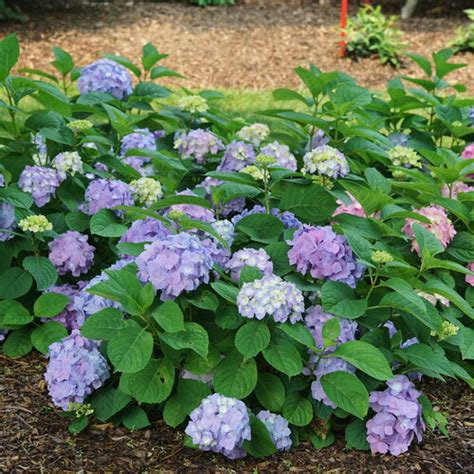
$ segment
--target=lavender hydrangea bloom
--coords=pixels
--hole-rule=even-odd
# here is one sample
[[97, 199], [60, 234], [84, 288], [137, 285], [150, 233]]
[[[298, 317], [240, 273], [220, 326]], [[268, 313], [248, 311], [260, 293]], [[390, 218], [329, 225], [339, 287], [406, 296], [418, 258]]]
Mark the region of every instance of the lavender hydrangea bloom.
[[45, 376], [48, 386], [49, 393], [55, 405], [68, 412], [70, 403], [83, 403], [93, 391], [101, 387], [110, 376], [110, 372], [106, 360], [99, 351], [97, 342], [83, 338], [78, 330], [73, 330], [71, 334], [61, 341], [51, 344], [47, 356], [49, 360]]
[[227, 146], [222, 160], [217, 169], [219, 171], [239, 171], [241, 170], [250, 164], [254, 163], [256, 159], [256, 155], [253, 146], [242, 141], [233, 141]]
[[[109, 179], [109, 180], [100, 178], [91, 181], [86, 190], [85, 195], [85, 204], [81, 206], [81, 210], [87, 214], [93, 215], [102, 209], [110, 209], [116, 206], [123, 205], [134, 206], [134, 200], [130, 189], [127, 184], [119, 180]], [[121, 215], [121, 211], [115, 211], [120, 215]]]
[[389, 134], [388, 138], [394, 146], [398, 146], [407, 147], [408, 145], [409, 140], [409, 136], [403, 133], [394, 133], [390, 135]]
[[336, 404], [329, 399], [324, 390], [320, 381], [321, 377], [327, 374], [338, 371], [342, 371], [351, 373], [355, 373], [355, 368], [342, 359], [335, 357], [330, 357], [328, 358], [321, 358], [313, 370], [313, 374], [316, 378], [316, 380], [312, 382], [311, 386], [312, 396], [315, 400], [321, 401], [325, 405], [332, 408], [336, 408]]
[[5, 187], [5, 180], [3, 174], [0, 174], [0, 187]]
[[285, 323], [288, 319], [292, 325], [302, 320], [302, 314], [304, 310], [304, 300], [303, 295], [299, 289], [293, 284], [285, 281], [276, 275], [270, 275], [258, 280], [244, 284], [240, 290], [237, 299], [237, 304], [240, 315], [247, 318], [254, 318], [261, 320], [267, 315], [272, 316], [275, 321]]
[[120, 100], [125, 99], [132, 91], [132, 79], [126, 68], [111, 60], [107, 59], [100, 59], [86, 66], [81, 69], [80, 76], [77, 82], [77, 86], [80, 94], [94, 93], [98, 92], [110, 94]]
[[9, 240], [15, 236], [10, 232], [14, 228], [15, 222], [15, 208], [10, 204], [6, 202], [0, 202], [0, 229], [4, 230], [0, 230], [0, 242]]
[[251, 439], [251, 434], [250, 421], [246, 405], [242, 401], [215, 393], [205, 398], [197, 408], [190, 413], [190, 420], [184, 432], [191, 437], [194, 444], [204, 451], [211, 451], [223, 454], [230, 459], [237, 459], [245, 456], [245, 452], [242, 448], [243, 442]]
[[205, 162], [207, 155], [215, 155], [225, 148], [221, 140], [211, 132], [201, 129], [197, 129], [186, 133], [180, 132], [176, 132], [175, 136], [174, 147], [183, 159], [190, 159], [194, 158], [196, 162], [201, 164]]
[[261, 149], [261, 154], [272, 157], [276, 159], [276, 163], [270, 167], [278, 167], [285, 168], [292, 171], [297, 171], [297, 164], [296, 160], [294, 156], [291, 152], [288, 146], [275, 141], [267, 145]]
[[288, 253], [289, 263], [296, 266], [297, 270], [304, 275], [309, 272], [314, 279], [327, 279], [335, 281], [340, 281], [354, 288], [358, 279], [363, 275], [365, 268], [364, 266], [356, 262], [353, 252], [344, 236], [338, 235], [334, 232], [330, 226], [315, 227], [309, 226], [305, 226], [294, 234], [293, 240], [288, 242], [292, 247]]
[[48, 163], [47, 147], [44, 139], [39, 133], [32, 136], [32, 143], [36, 146], [37, 153], [33, 154], [33, 160], [36, 165], [40, 166], [44, 166]]
[[306, 153], [303, 158], [304, 166], [301, 171], [305, 174], [315, 174], [324, 175], [334, 179], [346, 176], [350, 171], [349, 165], [345, 156], [338, 150], [328, 145], [325, 145], [314, 149]]
[[313, 149], [321, 147], [328, 144], [331, 140], [322, 130], [318, 129], [313, 135], [305, 151], [307, 152], [313, 150]]
[[[285, 227], [287, 229], [291, 228], [300, 229], [303, 225], [296, 217], [294, 214], [288, 211], [283, 211], [283, 212], [275, 208], [270, 209], [270, 214], [280, 219]], [[231, 219], [234, 226], [241, 220], [249, 215], [258, 214], [262, 213], [262, 214], [266, 213], [266, 209], [260, 205], [255, 205], [251, 210], [245, 209]]]
[[42, 207], [49, 202], [54, 195], [57, 189], [65, 178], [65, 175], [54, 169], [37, 166], [26, 166], [20, 176], [18, 183], [19, 187], [25, 192], [31, 193], [31, 194], [37, 207]]
[[147, 172], [142, 169], [143, 165], [150, 162], [151, 158], [143, 156], [126, 156], [126, 152], [131, 149], [140, 149], [152, 151], [156, 151], [156, 135], [147, 128], [142, 129], [138, 129], [134, 132], [124, 136], [121, 141], [120, 155], [123, 159], [123, 161], [133, 168], [140, 172]]
[[223, 247], [217, 239], [211, 238], [201, 238], [201, 242], [207, 251], [214, 263], [219, 265], [220, 267], [225, 268], [231, 256], [230, 252], [227, 248]]
[[[216, 220], [213, 211], [204, 207], [198, 205], [188, 204], [176, 204], [171, 206], [168, 209], [166, 214], [172, 211], [179, 211], [184, 213], [190, 218], [195, 220], [199, 220], [205, 222], [213, 222]], [[176, 194], [177, 196], [182, 195], [192, 196], [197, 197], [197, 195], [191, 190], [188, 189], [183, 191]]]
[[69, 231], [56, 237], [53, 241], [49, 243], [49, 259], [56, 267], [60, 275], [64, 275], [69, 272], [76, 277], [83, 273], [87, 273], [93, 262], [94, 258], [94, 253], [95, 247], [88, 244], [88, 236], [81, 234], [76, 231]]
[[137, 257], [138, 273], [140, 279], [145, 282], [150, 281], [156, 290], [161, 290], [161, 299], [163, 300], [175, 298], [184, 291], [191, 291], [195, 289], [201, 284], [209, 282], [209, 275], [214, 263], [209, 252], [197, 236], [186, 233], [179, 233], [159, 240], [145, 247], [145, 251]]
[[47, 291], [47, 293], [57, 293], [68, 297], [70, 301], [62, 312], [52, 318], [41, 318], [42, 322], [55, 321], [65, 326], [67, 330], [79, 329], [85, 321], [84, 315], [78, 312], [75, 307], [75, 297], [80, 294], [80, 290], [78, 286], [67, 284], [62, 285], [52, 286]]
[[235, 281], [239, 281], [242, 269], [246, 266], [254, 267], [262, 271], [263, 275], [272, 275], [273, 271], [273, 264], [270, 257], [264, 249], [243, 248], [233, 254], [231, 259], [227, 264], [227, 268], [231, 273], [231, 278]]
[[292, 444], [291, 437], [291, 431], [289, 428], [288, 421], [283, 417], [266, 410], [262, 410], [257, 414], [257, 418], [264, 423], [276, 448], [280, 451], [286, 451], [290, 449]]
[[214, 222], [211, 224], [214, 230], [225, 240], [230, 247], [234, 240], [235, 231], [234, 226], [230, 221], [226, 220], [220, 220]]
[[167, 237], [171, 232], [158, 220], [149, 217], [149, 218], [134, 221], [130, 228], [128, 230], [120, 239], [120, 243], [126, 242], [133, 243], [152, 242]]
[[425, 427], [422, 418], [422, 408], [418, 400], [420, 393], [415, 388], [412, 382], [405, 375], [398, 375], [387, 382], [387, 389], [383, 391], [372, 391], [369, 398], [370, 406], [377, 414], [366, 423], [367, 429], [367, 439], [373, 454], [378, 453], [384, 454], [388, 452], [396, 456], [407, 451], [415, 436], [420, 443]]

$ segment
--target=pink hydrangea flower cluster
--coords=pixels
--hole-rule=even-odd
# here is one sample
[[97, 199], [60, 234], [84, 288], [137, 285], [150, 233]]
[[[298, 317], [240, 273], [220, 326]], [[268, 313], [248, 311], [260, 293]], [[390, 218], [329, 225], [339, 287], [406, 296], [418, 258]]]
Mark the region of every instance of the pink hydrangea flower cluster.
[[333, 217], [337, 215], [345, 213], [361, 217], [366, 217], [365, 211], [360, 203], [355, 198], [355, 197], [350, 194], [349, 195], [350, 202], [346, 204], [346, 203], [339, 199], [335, 202], [339, 205], [333, 213]]

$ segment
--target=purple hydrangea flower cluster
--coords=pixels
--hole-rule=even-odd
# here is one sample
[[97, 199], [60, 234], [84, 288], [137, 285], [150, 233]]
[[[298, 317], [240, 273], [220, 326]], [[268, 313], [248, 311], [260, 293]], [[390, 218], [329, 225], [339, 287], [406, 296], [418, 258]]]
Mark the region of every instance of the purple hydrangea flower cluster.
[[219, 171], [239, 171], [241, 170], [250, 164], [254, 163], [256, 159], [256, 155], [253, 146], [242, 141], [233, 141], [227, 146], [222, 160], [217, 169]]
[[[204, 207], [198, 205], [188, 204], [176, 204], [169, 207], [166, 213], [167, 215], [172, 211], [178, 211], [186, 214], [189, 218], [205, 222], [214, 222], [216, 219], [213, 211]], [[197, 195], [191, 190], [188, 189], [183, 191], [175, 194], [177, 196], [184, 195], [197, 197]]]
[[128, 230], [120, 239], [120, 243], [126, 242], [133, 243], [152, 242], [158, 239], [159, 240], [168, 236], [170, 232], [159, 220], [148, 217], [149, 218], [134, 221]]
[[[287, 229], [292, 228], [296, 229], [300, 229], [303, 225], [296, 217], [294, 214], [288, 211], [281, 211], [275, 207], [270, 210], [270, 214], [280, 219], [285, 227]], [[232, 223], [235, 225], [246, 216], [255, 214], [266, 213], [266, 209], [260, 205], [255, 205], [251, 210], [245, 209], [231, 219]]]
[[78, 286], [67, 284], [52, 286], [46, 291], [49, 293], [57, 293], [68, 297], [70, 301], [62, 312], [52, 318], [43, 318], [42, 322], [54, 321], [58, 322], [66, 327], [67, 330], [79, 329], [85, 321], [84, 315], [78, 312], [75, 307], [75, 297], [80, 294], [80, 290]]
[[152, 151], [156, 151], [156, 138], [154, 133], [147, 128], [138, 129], [134, 132], [124, 136], [121, 141], [120, 155], [125, 163], [143, 174], [142, 166], [150, 161], [150, 157], [140, 156], [125, 156], [127, 151], [131, 149], [140, 149]]
[[215, 155], [225, 148], [221, 140], [211, 132], [201, 129], [196, 129], [187, 133], [181, 132], [177, 132], [175, 135], [174, 147], [183, 159], [195, 159], [197, 163], [201, 164], [205, 162], [207, 155]]
[[251, 439], [251, 434], [250, 421], [246, 405], [242, 401], [215, 393], [205, 398], [197, 408], [190, 413], [190, 420], [184, 432], [191, 437], [194, 444], [204, 451], [211, 451], [222, 454], [231, 459], [237, 459], [245, 456], [245, 452], [242, 448], [243, 442]]
[[46, 143], [43, 137], [38, 133], [32, 136], [32, 142], [35, 146], [37, 151], [33, 156], [33, 160], [36, 165], [41, 166], [45, 166], [48, 161], [47, 148]]
[[138, 273], [140, 279], [145, 282], [150, 281], [156, 290], [161, 290], [161, 300], [176, 298], [184, 291], [191, 291], [195, 289], [201, 284], [209, 282], [209, 275], [214, 263], [209, 251], [196, 235], [185, 233], [179, 233], [159, 240], [145, 247], [145, 251], [137, 257]]
[[[93, 215], [102, 209], [110, 209], [116, 206], [123, 205], [134, 206], [134, 201], [131, 191], [128, 185], [120, 180], [99, 178], [90, 182], [85, 192], [85, 203], [81, 206], [81, 210], [89, 215]], [[117, 211], [117, 214], [121, 215], [120, 211]]]
[[264, 249], [243, 248], [233, 254], [231, 259], [227, 264], [227, 269], [230, 270], [231, 278], [235, 281], [239, 281], [241, 271], [245, 266], [254, 267], [260, 270], [266, 276], [272, 275], [273, 271], [273, 264], [270, 257]]
[[365, 267], [357, 262], [349, 245], [344, 236], [337, 235], [330, 226], [313, 227], [304, 225], [303, 229], [298, 230], [293, 236], [293, 240], [288, 242], [293, 247], [289, 250], [288, 255], [290, 264], [296, 266], [297, 270], [304, 275], [309, 272], [314, 279], [326, 279], [343, 282], [354, 288], [358, 279], [363, 275]]
[[93, 391], [101, 387], [111, 374], [106, 359], [99, 353], [98, 342], [87, 339], [81, 336], [79, 330], [73, 330], [71, 334], [62, 340], [51, 345], [47, 356], [49, 360], [45, 376], [48, 386], [49, 393], [55, 405], [68, 412], [70, 403], [83, 403]]
[[201, 242], [211, 257], [214, 263], [218, 265], [223, 268], [226, 268], [228, 262], [231, 256], [230, 251], [226, 248], [222, 246], [218, 240], [212, 237], [213, 238], [201, 238]]
[[303, 295], [299, 289], [293, 284], [285, 281], [276, 275], [265, 276], [261, 279], [246, 283], [241, 288], [237, 298], [237, 304], [240, 315], [247, 318], [254, 318], [261, 320], [267, 315], [272, 316], [275, 321], [285, 323], [288, 319], [292, 325], [302, 320], [302, 314], [304, 311], [304, 300]]
[[93, 263], [95, 247], [88, 244], [88, 236], [81, 234], [76, 231], [69, 231], [56, 237], [53, 241], [49, 243], [49, 259], [56, 267], [60, 275], [64, 275], [69, 272], [76, 277], [83, 273], [87, 273]]
[[286, 451], [290, 449], [292, 444], [291, 437], [291, 431], [287, 420], [283, 417], [266, 410], [262, 410], [257, 414], [257, 418], [264, 423], [276, 448], [280, 451]]
[[322, 130], [318, 129], [313, 135], [305, 150], [307, 152], [319, 147], [321, 147], [328, 144], [331, 140]]
[[19, 187], [25, 192], [31, 193], [31, 194], [37, 207], [42, 207], [49, 202], [54, 195], [57, 189], [65, 178], [65, 175], [54, 169], [37, 166], [26, 166], [21, 173], [18, 183]]
[[234, 225], [230, 221], [226, 220], [220, 220], [214, 222], [211, 224], [214, 230], [225, 240], [230, 247], [234, 240], [235, 232]]
[[77, 82], [77, 86], [80, 94], [95, 93], [99, 92], [110, 94], [120, 100], [125, 99], [132, 91], [132, 78], [126, 68], [111, 60], [107, 59], [100, 59], [86, 66], [81, 69], [80, 76]]
[[0, 202], [0, 229], [4, 229], [0, 231], [0, 242], [9, 240], [15, 236], [10, 232], [14, 228], [15, 224], [15, 208], [10, 204], [6, 202]]
[[384, 454], [388, 452], [396, 456], [407, 451], [415, 436], [421, 442], [425, 425], [422, 419], [422, 408], [418, 400], [420, 392], [416, 390], [412, 382], [405, 375], [398, 375], [387, 382], [387, 388], [383, 391], [374, 391], [370, 393], [370, 407], [376, 412], [375, 416], [366, 423], [367, 429], [367, 439], [373, 454], [378, 453]]
[[389, 134], [388, 138], [394, 146], [395, 146], [408, 147], [409, 137], [407, 134], [401, 133], [394, 133], [390, 135]]
[[291, 152], [288, 146], [275, 141], [267, 145], [260, 150], [263, 155], [272, 157], [276, 159], [276, 163], [269, 167], [278, 167], [285, 168], [292, 171], [297, 171], [297, 163], [295, 157]]

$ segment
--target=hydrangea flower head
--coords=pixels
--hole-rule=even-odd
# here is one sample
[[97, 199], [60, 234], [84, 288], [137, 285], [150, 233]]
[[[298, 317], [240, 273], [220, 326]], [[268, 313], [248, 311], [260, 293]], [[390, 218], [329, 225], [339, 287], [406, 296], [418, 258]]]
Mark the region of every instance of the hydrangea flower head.
[[54, 169], [37, 166], [26, 166], [20, 175], [18, 183], [19, 187], [25, 192], [31, 193], [31, 194], [37, 207], [42, 207], [49, 202], [54, 195], [57, 189], [61, 184], [65, 177], [62, 173]]
[[296, 160], [294, 156], [291, 152], [288, 146], [275, 141], [267, 145], [260, 150], [263, 155], [274, 157], [276, 161], [274, 166], [289, 169], [287, 170], [296, 171], [297, 169], [297, 164]]
[[79, 331], [75, 329], [72, 333], [61, 341], [51, 344], [47, 356], [49, 360], [45, 376], [48, 386], [48, 390], [54, 404], [67, 412], [70, 408], [70, 404], [77, 403], [83, 403], [93, 391], [101, 387], [110, 376], [110, 372], [106, 360], [99, 351], [97, 342], [89, 340], [81, 336]]
[[54, 321], [58, 322], [66, 327], [67, 330], [79, 329], [85, 321], [84, 315], [78, 312], [75, 307], [75, 297], [80, 294], [80, 287], [68, 284], [64, 284], [62, 285], [52, 286], [47, 291], [47, 293], [56, 293], [61, 294], [69, 298], [69, 302], [64, 310], [57, 315], [51, 318], [43, 318], [42, 322]]
[[251, 164], [255, 163], [256, 157], [255, 151], [252, 145], [241, 141], [236, 141], [234, 140], [226, 147], [224, 155], [221, 162], [217, 168], [217, 171], [239, 171]]
[[46, 143], [43, 137], [39, 133], [32, 136], [32, 143], [35, 145], [37, 152], [33, 154], [33, 159], [34, 163], [38, 166], [46, 166], [48, 162], [48, 158], [47, 149]]
[[409, 137], [407, 134], [401, 133], [394, 133], [390, 135], [389, 134], [388, 138], [395, 147], [407, 147], [409, 141]]
[[[472, 275], [466, 275], [465, 280], [470, 286], [474, 286], [474, 276]], [[469, 263], [467, 268], [472, 272], [474, 272], [474, 262], [470, 262], [472, 263]], [[0, 213], [1, 215], [1, 210]], [[1, 236], [0, 238], [1, 240]]]
[[[414, 210], [417, 213], [428, 218], [432, 224], [428, 224], [411, 219], [406, 219], [406, 223], [402, 230], [408, 237], [414, 237], [413, 224], [417, 224], [423, 227], [432, 233], [440, 242], [445, 249], [457, 233], [454, 226], [443, 208], [439, 206], [433, 205]], [[412, 240], [412, 250], [416, 251], [419, 255], [420, 248], [416, 240]]]
[[126, 68], [111, 60], [107, 59], [100, 59], [86, 66], [81, 69], [80, 76], [77, 82], [77, 86], [80, 94], [95, 93], [99, 92], [110, 94], [120, 100], [125, 99], [132, 91], [132, 79]]
[[361, 204], [350, 194], [349, 195], [350, 202], [347, 204], [339, 199], [335, 202], [339, 205], [333, 213], [333, 217], [343, 213], [361, 217], [366, 217], [365, 211]]
[[314, 149], [306, 153], [303, 158], [304, 166], [301, 170], [303, 174], [316, 174], [330, 177], [334, 179], [346, 176], [350, 171], [349, 165], [345, 156], [338, 150], [328, 145], [325, 145]]
[[264, 423], [276, 448], [280, 451], [286, 451], [290, 449], [292, 444], [291, 437], [291, 431], [287, 420], [283, 417], [266, 410], [262, 410], [257, 414], [257, 418]]
[[197, 408], [190, 413], [190, 420], [184, 432], [191, 437], [194, 444], [204, 451], [211, 451], [223, 454], [230, 459], [237, 459], [245, 456], [245, 452], [242, 448], [243, 442], [251, 439], [251, 434], [250, 421], [247, 408], [242, 401], [215, 393], [205, 398]]
[[209, 275], [214, 263], [210, 253], [197, 236], [187, 233], [180, 233], [166, 237], [146, 246], [144, 251], [137, 257], [138, 273], [140, 279], [145, 282], [151, 282], [155, 289], [161, 291], [161, 300], [176, 298], [184, 291], [191, 291], [197, 288], [200, 284], [209, 282]]
[[445, 184], [441, 190], [442, 196], [448, 198], [453, 199], [457, 199], [459, 193], [463, 193], [474, 192], [474, 187], [467, 184], [461, 181], [459, 181], [451, 184], [451, 189]]
[[270, 130], [268, 126], [264, 124], [258, 123], [251, 124], [253, 125], [243, 127], [242, 129], [237, 132], [237, 137], [255, 146], [259, 146], [268, 136], [270, 134]]
[[214, 222], [211, 224], [214, 230], [227, 242], [230, 247], [234, 240], [235, 231], [234, 226], [229, 220], [220, 220]]
[[84, 173], [82, 160], [80, 156], [77, 152], [73, 151], [69, 151], [57, 154], [53, 161], [53, 165], [60, 173], [64, 175], [69, 174], [73, 176], [77, 173], [78, 174], [82, 174]]
[[227, 264], [227, 268], [231, 273], [231, 278], [235, 281], [239, 282], [241, 270], [246, 266], [254, 267], [260, 270], [265, 275], [272, 275], [273, 271], [273, 264], [270, 257], [264, 249], [243, 248], [233, 254], [231, 259]]
[[327, 279], [335, 281], [340, 281], [355, 288], [357, 280], [361, 278], [364, 272], [365, 267], [357, 262], [349, 245], [344, 236], [338, 235], [334, 232], [330, 226], [317, 227], [305, 226], [294, 234], [293, 240], [288, 242], [292, 247], [287, 254], [291, 265], [295, 265], [297, 270], [304, 275], [309, 272], [314, 279]]
[[306, 152], [313, 150], [313, 149], [327, 145], [331, 140], [322, 130], [318, 129], [313, 134], [311, 138], [311, 139], [306, 147]]
[[[85, 203], [81, 208], [82, 211], [92, 216], [102, 209], [111, 209], [120, 205], [126, 205], [133, 206], [134, 202], [130, 187], [125, 183], [119, 180], [98, 178], [90, 182], [85, 192]], [[120, 215], [120, 211], [115, 211]]]
[[254, 281], [244, 284], [240, 290], [237, 299], [237, 304], [240, 315], [247, 318], [253, 318], [261, 320], [268, 315], [272, 317], [275, 321], [285, 323], [288, 319], [292, 325], [302, 320], [302, 314], [304, 310], [304, 300], [303, 295], [299, 289], [293, 284], [285, 281], [276, 275], [270, 275]]
[[10, 204], [6, 202], [0, 202], [0, 229], [4, 229], [0, 231], [0, 242], [7, 241], [15, 236], [10, 232], [14, 228], [15, 224], [15, 208]]
[[[213, 211], [204, 207], [198, 205], [188, 204], [177, 204], [170, 206], [167, 211], [167, 214], [174, 211], [178, 211], [185, 214], [190, 218], [195, 220], [199, 220], [205, 222], [214, 222], [216, 219]], [[197, 195], [192, 191], [188, 189], [188, 190], [183, 191], [176, 194], [177, 196], [182, 195], [192, 196], [197, 197]]]
[[392, 162], [396, 166], [402, 166], [406, 168], [416, 167], [417, 168], [422, 168], [421, 158], [414, 149], [404, 146], [395, 146], [387, 152], [388, 156]]
[[166, 237], [170, 235], [170, 232], [159, 220], [149, 217], [147, 218], [134, 221], [130, 228], [128, 230], [120, 239], [120, 243], [127, 242], [133, 243], [152, 242]]
[[163, 196], [162, 188], [160, 182], [151, 178], [142, 177], [129, 183], [129, 187], [131, 192], [137, 203], [146, 206], [144, 207], [149, 207], [153, 204]]
[[154, 133], [147, 128], [134, 130], [134, 132], [126, 135], [121, 139], [120, 148], [120, 156], [125, 160], [123, 161], [135, 169], [139, 168], [144, 164], [150, 162], [150, 158], [143, 156], [126, 156], [127, 151], [131, 149], [139, 149], [152, 151], [156, 151], [156, 138]]
[[44, 215], [32, 215], [34, 216], [29, 216], [19, 221], [18, 226], [24, 231], [29, 231], [35, 233], [40, 232], [49, 231], [53, 229], [52, 225]]
[[474, 143], [465, 147], [462, 153], [461, 152], [461, 157], [464, 159], [474, 159]]
[[189, 133], [179, 132], [175, 133], [174, 147], [183, 159], [195, 159], [197, 163], [201, 164], [205, 162], [207, 155], [216, 155], [225, 148], [221, 140], [211, 132], [201, 129], [196, 129], [188, 132]]
[[198, 95], [188, 95], [180, 98], [178, 102], [178, 107], [182, 110], [192, 113], [198, 113], [196, 112], [202, 113], [206, 112], [209, 108], [206, 99]]
[[49, 243], [49, 259], [56, 267], [60, 275], [64, 275], [70, 273], [74, 276], [78, 276], [83, 273], [87, 273], [89, 269], [93, 264], [95, 248], [88, 244], [88, 236], [75, 231], [69, 231], [56, 237], [53, 241]]

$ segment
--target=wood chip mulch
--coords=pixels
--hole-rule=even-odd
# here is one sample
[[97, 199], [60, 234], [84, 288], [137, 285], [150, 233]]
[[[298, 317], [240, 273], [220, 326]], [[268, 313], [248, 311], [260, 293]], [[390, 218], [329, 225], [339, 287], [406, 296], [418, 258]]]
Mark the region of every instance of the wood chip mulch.
[[449, 438], [437, 433], [427, 433], [422, 444], [412, 446], [409, 452], [398, 457], [384, 456], [373, 456], [366, 452], [344, 451], [344, 442], [341, 434], [333, 447], [317, 450], [305, 443], [288, 453], [279, 454], [263, 460], [229, 461], [217, 455], [191, 450], [182, 446], [182, 431], [170, 429], [159, 420], [146, 430], [132, 432], [106, 424], [95, 424], [76, 437], [67, 432], [67, 421], [50, 402], [44, 380], [45, 359], [36, 353], [20, 359], [8, 359], [0, 354], [0, 472], [10, 472], [194, 472], [198, 473], [215, 472], [345, 472], [349, 473], [370, 472], [383, 473], [387, 472], [462, 473], [474, 472], [474, 459], [472, 455], [474, 446], [473, 433], [474, 424], [472, 391], [463, 383], [425, 383], [422, 388], [441, 411], [449, 416]]

